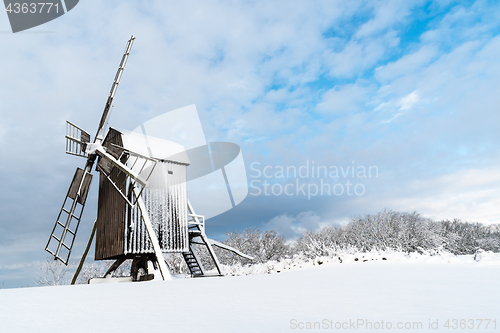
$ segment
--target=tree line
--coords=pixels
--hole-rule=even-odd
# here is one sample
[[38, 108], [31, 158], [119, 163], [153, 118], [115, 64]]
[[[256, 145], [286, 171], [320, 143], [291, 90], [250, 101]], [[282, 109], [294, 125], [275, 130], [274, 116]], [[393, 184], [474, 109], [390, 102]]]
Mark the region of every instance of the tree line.
[[[486, 225], [479, 223], [464, 222], [457, 219], [436, 221], [423, 217], [416, 212], [409, 213], [385, 210], [376, 214], [353, 218], [350, 222], [344, 225], [327, 226], [318, 231], [305, 231], [297, 241], [289, 241], [273, 230], [262, 231], [256, 228], [249, 228], [242, 232], [232, 232], [226, 233], [227, 238], [221, 242], [238, 249], [253, 257], [252, 261], [241, 257], [231, 252], [213, 247], [221, 263], [225, 265], [248, 265], [273, 261], [278, 261], [300, 255], [312, 259], [324, 256], [335, 256], [341, 251], [360, 252], [381, 251], [390, 250], [408, 253], [436, 253], [444, 251], [457, 255], [474, 254], [481, 250], [496, 252], [500, 252], [500, 225]], [[67, 284], [63, 277], [68, 270], [65, 266], [59, 268], [59, 263], [49, 259], [41, 268], [36, 281], [38, 285]], [[92, 262], [85, 265], [76, 283], [87, 283], [90, 278], [103, 276], [111, 263]], [[190, 274], [181, 254], [165, 254], [165, 259], [173, 274]], [[205, 269], [213, 269], [214, 266], [204, 246], [198, 246], [197, 251]], [[122, 276], [128, 275], [130, 263], [126, 263], [114, 274]]]
[[[301, 254], [309, 258], [314, 258], [322, 256], [334, 256], [337, 252], [347, 250], [355, 252], [368, 252], [374, 250], [391, 250], [409, 253], [414, 252], [423, 253], [437, 251], [446, 251], [456, 255], [473, 254], [480, 250], [496, 252], [500, 252], [500, 226], [477, 223], [464, 222], [457, 219], [451, 220], [434, 221], [423, 217], [416, 212], [409, 213], [385, 210], [376, 214], [354, 218], [347, 224], [340, 226], [327, 226], [318, 231], [305, 231], [296, 242], [291, 243], [271, 229], [263, 232], [257, 229], [249, 229], [241, 233], [231, 232], [223, 242], [239, 249], [243, 252], [254, 257], [254, 262], [263, 263], [272, 260], [279, 260]], [[251, 264], [249, 260], [240, 257], [226, 251], [218, 251], [221, 262], [228, 265], [238, 263], [243, 264]]]

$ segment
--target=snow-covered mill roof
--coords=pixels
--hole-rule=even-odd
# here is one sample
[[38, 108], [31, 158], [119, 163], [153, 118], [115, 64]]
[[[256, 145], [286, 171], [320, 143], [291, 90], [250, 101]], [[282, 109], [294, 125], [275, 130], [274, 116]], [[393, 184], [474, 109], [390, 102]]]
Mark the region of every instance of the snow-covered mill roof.
[[165, 161], [168, 161], [181, 164], [189, 165], [190, 163], [184, 146], [174, 142], [145, 135], [141, 133], [122, 130], [117, 130], [122, 134], [123, 146], [124, 148], [142, 155]]

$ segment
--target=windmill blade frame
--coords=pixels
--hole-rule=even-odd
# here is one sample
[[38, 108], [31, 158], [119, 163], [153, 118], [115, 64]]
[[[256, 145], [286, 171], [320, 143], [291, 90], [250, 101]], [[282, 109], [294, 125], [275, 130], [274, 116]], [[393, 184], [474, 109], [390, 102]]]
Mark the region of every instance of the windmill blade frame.
[[[57, 218], [46, 246], [45, 250], [54, 256], [54, 260], [59, 260], [67, 266], [68, 263], [85, 205], [86, 198], [92, 181], [92, 168], [97, 156], [96, 149], [101, 148], [100, 145], [105, 128], [108, 121], [113, 100], [129, 55], [136, 36], [132, 36], [128, 41], [108, 97], [94, 141], [94, 144], [90, 144], [90, 134], [72, 123], [67, 122], [66, 133], [66, 153], [82, 157], [86, 157], [87, 161], [84, 169], [77, 168], [60, 211]], [[55, 249], [51, 245], [55, 239], [57, 246]], [[68, 235], [70, 235], [71, 241], [65, 242]], [[57, 231], [62, 227], [62, 232]], [[76, 220], [76, 225], [72, 222]], [[74, 226], [73, 230], [70, 228]]]
[[[72, 181], [57, 218], [50, 237], [45, 248], [45, 250], [53, 255], [55, 259], [59, 260], [67, 266], [76, 235], [81, 219], [90, 187], [93, 178], [92, 174], [80, 168], [77, 168]], [[57, 244], [56, 249], [51, 245], [55, 239]], [[66, 242], [68, 235], [70, 235], [70, 242]], [[72, 231], [71, 227], [75, 228]]]
[[90, 134], [84, 130], [68, 121], [66, 121], [66, 153], [71, 155], [83, 157], [88, 158], [88, 155], [86, 150], [88, 142], [90, 144]]
[[136, 37], [132, 35], [128, 42], [121, 60], [120, 64], [110, 91], [110, 93], [103, 112], [96, 135], [94, 142], [101, 142], [104, 138], [104, 130], [109, 118], [111, 106], [124, 69], [132, 48], [135, 38]]

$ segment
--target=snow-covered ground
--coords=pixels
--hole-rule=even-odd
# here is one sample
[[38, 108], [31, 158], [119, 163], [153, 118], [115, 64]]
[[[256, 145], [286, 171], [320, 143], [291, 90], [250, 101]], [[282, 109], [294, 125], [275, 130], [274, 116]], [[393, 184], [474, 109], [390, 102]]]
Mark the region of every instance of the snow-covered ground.
[[[471, 256], [425, 256], [388, 253], [366, 255], [364, 259], [344, 255], [342, 264], [331, 258], [320, 260], [322, 264], [309, 262], [290, 269], [274, 264], [272, 268], [265, 268], [271, 273], [214, 278], [178, 279], [168, 282], [151, 282], [66, 286], [0, 290], [0, 326], [2, 332], [279, 332], [312, 331], [315, 326], [317, 331], [416, 331], [421, 332], [500, 331], [500, 254], [484, 253], [478, 262]], [[489, 318], [489, 328], [485, 329]]]

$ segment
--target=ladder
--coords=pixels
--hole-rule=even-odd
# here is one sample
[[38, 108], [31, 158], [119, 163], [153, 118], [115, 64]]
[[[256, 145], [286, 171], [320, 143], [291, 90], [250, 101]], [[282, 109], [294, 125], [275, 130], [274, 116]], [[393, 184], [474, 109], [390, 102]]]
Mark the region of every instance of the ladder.
[[[189, 251], [182, 254], [190, 271], [192, 277], [222, 276], [223, 274], [218, 259], [208, 238], [205, 233], [205, 220], [204, 216], [195, 214], [190, 202], [188, 200], [188, 215]], [[194, 244], [201, 245], [206, 247], [211, 258], [215, 265], [217, 273], [213, 274], [207, 274], [199, 257], [197, 256], [193, 246]]]

